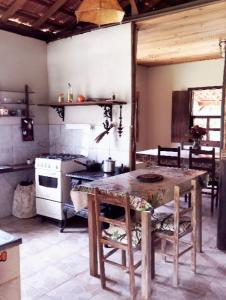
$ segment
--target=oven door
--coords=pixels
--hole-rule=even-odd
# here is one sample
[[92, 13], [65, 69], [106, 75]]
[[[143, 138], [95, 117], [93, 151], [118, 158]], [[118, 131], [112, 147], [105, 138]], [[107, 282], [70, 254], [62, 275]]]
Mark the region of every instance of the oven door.
[[61, 187], [62, 183], [62, 179], [61, 172], [57, 172], [49, 170], [36, 169], [35, 173], [36, 191], [36, 197], [42, 198], [59, 202], [62, 202], [62, 189]]

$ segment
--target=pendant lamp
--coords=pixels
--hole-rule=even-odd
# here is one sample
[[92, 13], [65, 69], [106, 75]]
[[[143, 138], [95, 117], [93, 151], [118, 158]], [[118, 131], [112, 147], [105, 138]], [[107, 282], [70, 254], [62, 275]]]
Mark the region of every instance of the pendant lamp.
[[117, 0], [83, 0], [83, 1], [76, 12], [75, 10], [75, 14], [77, 18], [77, 22], [84, 21], [82, 22], [87, 22], [97, 24], [98, 26], [108, 24], [116, 23], [120, 23], [121, 22], [123, 18], [125, 13], [119, 4]]

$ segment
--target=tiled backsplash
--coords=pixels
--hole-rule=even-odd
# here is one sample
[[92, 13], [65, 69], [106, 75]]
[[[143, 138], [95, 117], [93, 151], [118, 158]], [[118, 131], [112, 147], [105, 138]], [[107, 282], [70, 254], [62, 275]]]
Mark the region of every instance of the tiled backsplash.
[[76, 129], [67, 129], [65, 125], [49, 125], [50, 149], [50, 153], [71, 153], [82, 154], [89, 157], [89, 158], [100, 162], [110, 156], [116, 161], [116, 165], [120, 165], [122, 163], [129, 166], [129, 149], [130, 135], [129, 128], [125, 126], [121, 139], [118, 135], [116, 129], [112, 129], [109, 134], [104, 136], [102, 140], [98, 143], [95, 142], [95, 138], [102, 132], [104, 131], [103, 127], [101, 126], [90, 127], [90, 130]]
[[[90, 158], [99, 162], [111, 156], [116, 162], [117, 167], [122, 164], [129, 166], [129, 151], [130, 131], [129, 127], [125, 127], [121, 138], [120, 139], [116, 130], [117, 129], [112, 129], [108, 135], [105, 135], [103, 139], [97, 144], [94, 140], [103, 131], [103, 127], [101, 126], [90, 127], [90, 129], [67, 129], [68, 125], [34, 125], [34, 141], [26, 142], [22, 141], [20, 125], [0, 125], [0, 165], [15, 164], [25, 163], [28, 158], [34, 159], [37, 156], [42, 153], [63, 153], [82, 154]], [[1, 174], [0, 179], [1, 192], [0, 199], [0, 218], [11, 215], [13, 196], [13, 194], [17, 184], [21, 181], [26, 180], [33, 180], [34, 176], [34, 171], [21, 171], [19, 172]]]
[[22, 141], [22, 137], [21, 130], [19, 125], [0, 125], [0, 165], [7, 164], [16, 164], [25, 163], [28, 158], [34, 158], [41, 153], [47, 153], [49, 150], [49, 136], [48, 125], [34, 125], [34, 141], [26, 142]]
[[[48, 125], [34, 125], [34, 141], [28, 142], [23, 142], [22, 137], [21, 130], [19, 125], [0, 125], [0, 165], [15, 164], [25, 163], [28, 158], [34, 159], [39, 154], [49, 152], [49, 134]], [[34, 171], [20, 171], [18, 172], [0, 174], [0, 185], [1, 189], [0, 202], [0, 218], [5, 217], [11, 215], [13, 198], [14, 191], [18, 183], [25, 180], [34, 180]]]

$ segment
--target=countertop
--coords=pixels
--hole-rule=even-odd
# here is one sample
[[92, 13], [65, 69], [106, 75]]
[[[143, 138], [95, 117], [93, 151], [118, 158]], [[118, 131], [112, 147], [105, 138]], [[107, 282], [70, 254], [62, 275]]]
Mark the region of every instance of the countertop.
[[12, 235], [4, 231], [0, 230], [0, 251], [10, 248], [14, 246], [16, 246], [22, 243], [22, 238], [19, 238]]
[[85, 170], [83, 171], [79, 171], [66, 174], [66, 176], [71, 178], [74, 179], [81, 180], [92, 181], [101, 179], [106, 178], [119, 174], [119, 172], [109, 173], [104, 173], [104, 172], [100, 170], [98, 171], [93, 171]]
[[[34, 169], [34, 164], [18, 164], [16, 165], [10, 165], [4, 166], [0, 166], [0, 173], [6, 173], [20, 171]], [[3, 168], [1, 170], [1, 167], [5, 167]], [[5, 168], [6, 167], [8, 168]]]

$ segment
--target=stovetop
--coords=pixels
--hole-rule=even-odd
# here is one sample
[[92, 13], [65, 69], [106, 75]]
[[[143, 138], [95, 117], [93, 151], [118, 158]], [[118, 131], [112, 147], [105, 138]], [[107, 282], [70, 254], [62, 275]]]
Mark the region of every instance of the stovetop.
[[57, 160], [66, 161], [72, 160], [80, 158], [84, 158], [84, 156], [83, 155], [71, 154], [59, 153], [61, 154], [49, 154], [40, 156], [40, 158], [53, 159]]

